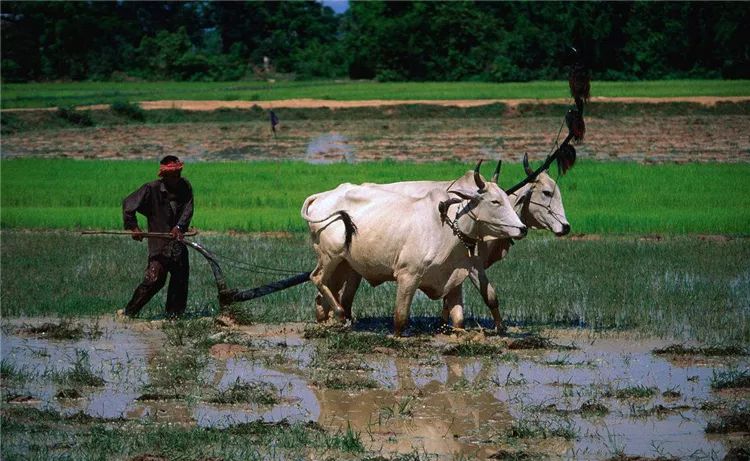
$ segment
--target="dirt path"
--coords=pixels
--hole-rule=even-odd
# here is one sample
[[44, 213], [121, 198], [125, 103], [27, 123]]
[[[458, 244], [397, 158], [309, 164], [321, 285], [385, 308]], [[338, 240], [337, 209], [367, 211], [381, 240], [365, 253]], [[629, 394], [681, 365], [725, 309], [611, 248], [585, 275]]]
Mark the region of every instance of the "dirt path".
[[[498, 103], [502, 103], [512, 108], [522, 104], [566, 104], [570, 102], [570, 98], [544, 99], [473, 99], [451, 100], [370, 100], [344, 101], [320, 99], [301, 98], [297, 99], [257, 101], [227, 101], [215, 100], [211, 101], [177, 100], [141, 101], [140, 105], [144, 110], [171, 109], [177, 109], [195, 111], [210, 111], [220, 109], [247, 109], [257, 106], [264, 109], [287, 108], [329, 108], [333, 109], [361, 107], [376, 107], [415, 104], [462, 107], [474, 107]], [[712, 106], [720, 102], [741, 102], [750, 101], [750, 97], [729, 97], [696, 96], [692, 97], [645, 98], [637, 97], [592, 97], [591, 102], [612, 102], [630, 104], [647, 104], [681, 102], [696, 103], [708, 106]], [[109, 109], [110, 105], [104, 104], [81, 106], [80, 109], [99, 110]], [[55, 108], [44, 109], [36, 108], [34, 109], [3, 109], [8, 112], [19, 111], [48, 110], [55, 110]]]

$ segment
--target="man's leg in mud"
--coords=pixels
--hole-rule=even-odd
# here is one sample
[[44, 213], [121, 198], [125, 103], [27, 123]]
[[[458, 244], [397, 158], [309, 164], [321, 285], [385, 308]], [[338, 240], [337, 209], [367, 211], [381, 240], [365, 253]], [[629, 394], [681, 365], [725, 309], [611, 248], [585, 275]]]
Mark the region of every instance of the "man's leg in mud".
[[180, 252], [170, 259], [169, 266], [170, 279], [168, 289], [166, 305], [166, 312], [168, 317], [179, 317], [186, 311], [189, 283], [189, 260], [187, 248], [183, 246]]
[[146, 303], [164, 286], [166, 279], [167, 271], [162, 261], [155, 258], [149, 258], [148, 264], [145, 273], [144, 278], [140, 285], [136, 288], [130, 301], [125, 308], [124, 313], [130, 317], [135, 317]]

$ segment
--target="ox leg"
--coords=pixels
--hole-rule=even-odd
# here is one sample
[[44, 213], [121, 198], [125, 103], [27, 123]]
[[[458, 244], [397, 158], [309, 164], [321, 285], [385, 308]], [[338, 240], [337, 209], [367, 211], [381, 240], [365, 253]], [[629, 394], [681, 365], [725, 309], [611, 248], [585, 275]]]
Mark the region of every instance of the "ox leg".
[[499, 310], [499, 304], [494, 287], [490, 283], [485, 271], [474, 269], [470, 271], [469, 278], [474, 285], [479, 291], [485, 303], [489, 308], [495, 324], [496, 331], [501, 332], [506, 331], [502, 321]]
[[443, 299], [442, 319], [448, 324], [449, 320], [454, 328], [463, 328], [464, 319], [463, 312], [463, 300], [462, 285], [458, 285], [449, 292]]
[[[344, 284], [348, 283], [352, 269], [346, 261], [341, 261], [328, 279], [325, 284], [335, 296], [340, 305], [341, 303], [341, 293], [344, 289]], [[332, 312], [337, 314], [338, 319], [343, 321], [346, 316], [346, 310], [343, 315], [338, 312], [336, 306], [331, 306], [320, 293], [316, 298], [316, 318], [318, 322], [325, 322], [332, 318]]]
[[344, 310], [347, 319], [353, 319], [352, 310], [353, 301], [361, 281], [362, 277], [360, 274], [350, 269], [348, 276], [341, 292], [341, 304]]
[[310, 279], [317, 288], [321, 296], [316, 298], [316, 317], [319, 321], [323, 321], [327, 320], [331, 309], [333, 309], [335, 316], [342, 321], [344, 320], [344, 311], [331, 289], [328, 285], [333, 277], [339, 262], [330, 261], [326, 263], [320, 262], [310, 276]]
[[394, 317], [394, 336], [400, 336], [403, 332], [408, 324], [410, 307], [415, 293], [421, 280], [420, 277], [410, 274], [401, 274], [397, 276], [397, 290], [396, 303]]

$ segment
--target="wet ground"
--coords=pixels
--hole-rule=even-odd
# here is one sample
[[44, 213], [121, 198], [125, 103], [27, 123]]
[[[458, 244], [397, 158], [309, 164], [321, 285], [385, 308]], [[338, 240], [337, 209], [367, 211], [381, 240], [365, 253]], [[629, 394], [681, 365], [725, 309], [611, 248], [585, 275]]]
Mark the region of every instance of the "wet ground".
[[[189, 161], [244, 160], [301, 160], [315, 163], [390, 160], [426, 161], [465, 160], [502, 155], [504, 160], [519, 161], [526, 152], [532, 160], [542, 159], [549, 153], [562, 122], [562, 116], [506, 117], [469, 119], [451, 118], [421, 119], [305, 120], [285, 121], [281, 112], [282, 122], [275, 137], [265, 122], [197, 123], [150, 125], [128, 125], [71, 129], [45, 130], [4, 134], [1, 154], [2, 158], [27, 157], [53, 157], [115, 159], [151, 159], [170, 153]], [[629, 160], [641, 162], [750, 162], [750, 124], [746, 115], [624, 116], [604, 118], [589, 113], [586, 120], [587, 134], [584, 143], [576, 147], [579, 157], [601, 160]]]
[[[747, 355], [710, 356], [699, 353], [653, 353], [672, 343], [627, 333], [596, 333], [578, 330], [550, 330], [531, 335], [516, 329], [504, 336], [493, 336], [479, 330], [446, 334], [429, 333], [398, 340], [367, 332], [331, 333], [302, 324], [213, 327], [196, 364], [196, 387], [164, 387], [164, 369], [195, 352], [180, 353], [190, 334], [159, 322], [118, 322], [106, 318], [83, 322], [76, 339], [50, 339], [46, 330], [33, 330], [51, 319], [5, 319], [2, 328], [3, 405], [26, 405], [70, 415], [81, 412], [94, 417], [174, 423], [188, 426], [223, 427], [251, 421], [316, 422], [330, 430], [356, 430], [367, 449], [387, 454], [419, 452], [439, 455], [440, 459], [536, 456], [602, 460], [616, 455], [708, 459], [721, 459], [737, 441], [747, 443], [748, 433], [706, 434], [707, 424], [734, 408], [748, 408], [750, 389], [714, 390], [718, 374], [749, 368]], [[215, 398], [241, 385], [269, 390], [271, 399], [232, 404]], [[70, 376], [84, 367], [104, 382], [73, 385]], [[344, 340], [370, 340], [364, 348], [347, 349]], [[172, 381], [178, 382], [184, 369], [175, 369]]]

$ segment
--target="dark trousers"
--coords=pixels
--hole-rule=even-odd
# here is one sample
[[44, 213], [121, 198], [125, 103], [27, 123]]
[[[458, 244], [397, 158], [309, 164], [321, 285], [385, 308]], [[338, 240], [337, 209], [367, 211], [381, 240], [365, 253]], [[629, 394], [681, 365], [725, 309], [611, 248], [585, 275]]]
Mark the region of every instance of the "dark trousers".
[[125, 309], [125, 314], [129, 316], [136, 316], [147, 302], [165, 285], [167, 274], [171, 274], [167, 293], [166, 310], [167, 316], [174, 317], [181, 315], [185, 311], [187, 302], [189, 275], [189, 261], [187, 249], [183, 244], [173, 244], [170, 254], [149, 257], [148, 263], [143, 280], [135, 290], [131, 299]]

